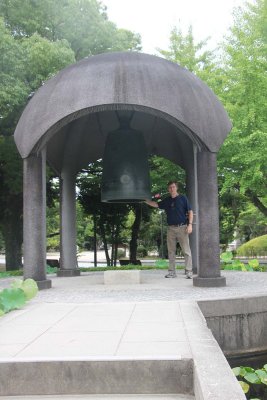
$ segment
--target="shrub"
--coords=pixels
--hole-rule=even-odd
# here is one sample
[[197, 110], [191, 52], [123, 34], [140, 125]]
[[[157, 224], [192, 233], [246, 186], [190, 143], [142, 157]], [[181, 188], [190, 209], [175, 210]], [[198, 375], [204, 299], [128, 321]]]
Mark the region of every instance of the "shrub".
[[121, 249], [118, 249], [117, 254], [117, 259], [120, 259], [125, 257], [125, 251]]
[[137, 256], [140, 257], [144, 257], [148, 255], [148, 252], [146, 248], [142, 245], [138, 246], [137, 252]]
[[267, 235], [262, 235], [247, 242], [240, 246], [237, 250], [237, 254], [240, 256], [256, 256], [267, 255]]

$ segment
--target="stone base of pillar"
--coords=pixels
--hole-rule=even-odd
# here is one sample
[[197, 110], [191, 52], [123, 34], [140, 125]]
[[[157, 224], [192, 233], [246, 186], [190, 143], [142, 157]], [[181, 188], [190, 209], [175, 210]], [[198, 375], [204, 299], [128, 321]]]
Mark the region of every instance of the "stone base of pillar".
[[39, 290], [50, 289], [52, 286], [52, 281], [49, 279], [45, 279], [47, 280], [36, 281], [37, 285], [39, 289]]
[[78, 269], [59, 269], [57, 272], [57, 276], [60, 277], [67, 277], [80, 276], [80, 270]]
[[218, 277], [211, 278], [209, 277], [205, 278], [199, 277], [198, 276], [193, 278], [193, 286], [202, 287], [221, 287], [226, 286], [226, 278], [222, 276]]

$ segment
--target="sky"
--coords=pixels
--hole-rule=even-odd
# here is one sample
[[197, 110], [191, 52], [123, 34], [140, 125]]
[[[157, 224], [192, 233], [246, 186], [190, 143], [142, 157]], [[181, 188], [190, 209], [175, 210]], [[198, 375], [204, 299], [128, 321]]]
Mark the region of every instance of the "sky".
[[233, 21], [232, 12], [235, 7], [245, 4], [245, 0], [101, 0], [107, 7], [108, 16], [110, 20], [116, 23], [119, 28], [124, 28], [141, 34], [142, 40], [143, 52], [153, 54], [158, 54], [155, 48], [168, 49], [170, 32], [172, 27], [177, 26], [181, 28], [183, 33], [187, 32], [189, 26], [193, 25], [193, 33], [197, 42], [210, 36], [209, 44], [209, 48], [214, 49], [223, 38]]

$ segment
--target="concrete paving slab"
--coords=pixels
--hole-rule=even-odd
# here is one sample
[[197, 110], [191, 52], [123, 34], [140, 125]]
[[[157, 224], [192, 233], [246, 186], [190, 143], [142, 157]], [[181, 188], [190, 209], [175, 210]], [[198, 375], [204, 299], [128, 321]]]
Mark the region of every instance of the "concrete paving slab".
[[[24, 310], [17, 310], [16, 313], [17, 313], [16, 318], [13, 312], [7, 315], [2, 319], [0, 321], [1, 324], [11, 324], [15, 321], [16, 326], [25, 326], [29, 325], [42, 326], [49, 326], [59, 321], [75, 309], [75, 305], [71, 306], [68, 304], [54, 304], [53, 309], [50, 304], [43, 303], [37, 306], [28, 308], [28, 303]], [[8, 316], [12, 316], [12, 318], [7, 318]]]
[[13, 344], [8, 344], [0, 345], [0, 358], [6, 358], [15, 357], [16, 354], [21, 351], [25, 348], [25, 344], [21, 344], [11, 343]]
[[146, 303], [136, 304], [131, 320], [133, 322], [150, 322], [161, 321], [162, 323], [167, 322], [173, 322], [182, 321], [182, 317], [178, 302], [170, 302], [169, 304], [163, 303]]
[[160, 320], [160, 322], [130, 322], [127, 327], [122, 339], [123, 342], [149, 342], [182, 341], [187, 341], [185, 330], [182, 322], [167, 322], [163, 324]]
[[1, 326], [0, 333], [0, 345], [27, 344], [35, 340], [48, 330], [50, 327], [50, 325], [17, 325], [14, 320], [5, 326]]
[[119, 318], [119, 316], [111, 317], [113, 316], [94, 316], [93, 318], [89, 315], [82, 319], [76, 315], [75, 317], [69, 316], [65, 318], [57, 323], [52, 327], [51, 326], [50, 332], [79, 331], [95, 331], [99, 332], [106, 331], [123, 331], [128, 320], [129, 316]]
[[24, 359], [59, 359], [71, 357], [109, 356], [113, 356], [115, 354], [121, 338], [121, 332], [102, 332], [98, 331], [92, 332], [84, 331], [76, 332], [72, 332], [65, 330], [67, 331], [55, 332], [48, 332], [38, 338], [28, 346], [17, 354], [15, 358]]
[[181, 359], [188, 358], [190, 359], [192, 356], [191, 350], [189, 344], [186, 342], [176, 342], [178, 341], [170, 342], [162, 342], [156, 341], [158, 342], [121, 342], [115, 355], [127, 357], [136, 357], [136, 354], [141, 354], [148, 357], [155, 357], [156, 354], [158, 358], [159, 357], [169, 357], [174, 356]]
[[82, 318], [88, 315], [93, 316], [91, 317], [98, 316], [108, 316], [112, 315], [112, 317], [120, 317], [124, 316], [126, 317], [130, 315], [133, 311], [136, 303], [121, 303], [97, 303], [83, 304], [79, 304], [79, 307], [75, 308], [72, 312], [72, 317], [77, 316]]
[[13, 317], [10, 321], [7, 314], [1, 320], [2, 325], [0, 333], [0, 348], [7, 346], [4, 352], [0, 353], [0, 360], [10, 356], [17, 360], [60, 359], [64, 359], [76, 357], [80, 358], [97, 356], [102, 357], [114, 357], [118, 356], [141, 357], [149, 356], [155, 358], [164, 356], [185, 357], [190, 358], [190, 353], [181, 315], [180, 307], [178, 302], [160, 302], [150, 304], [146, 303], [76, 304], [40, 303], [28, 308], [26, 305], [23, 313], [19, 310], [13, 312]]

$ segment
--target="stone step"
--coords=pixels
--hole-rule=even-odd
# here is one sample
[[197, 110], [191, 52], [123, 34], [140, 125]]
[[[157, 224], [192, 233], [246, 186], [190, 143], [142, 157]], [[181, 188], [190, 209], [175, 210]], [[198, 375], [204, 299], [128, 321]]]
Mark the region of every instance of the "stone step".
[[69, 399], [78, 400], [194, 400], [195, 398], [189, 395], [170, 395], [166, 394], [160, 395], [129, 395], [77, 395], [43, 396], [7, 396], [1, 397], [1, 400], [25, 400], [23, 399], [32, 400], [55, 400], [60, 399], [71, 400]]
[[65, 395], [101, 395], [92, 398], [100, 399], [103, 394], [115, 395], [116, 393], [138, 395], [149, 394], [160, 395], [193, 394], [193, 364], [192, 359], [126, 359], [112, 358], [110, 359], [64, 360], [56, 360], [38, 361], [8, 360], [0, 362], [0, 396], [17, 396], [44, 395]]

